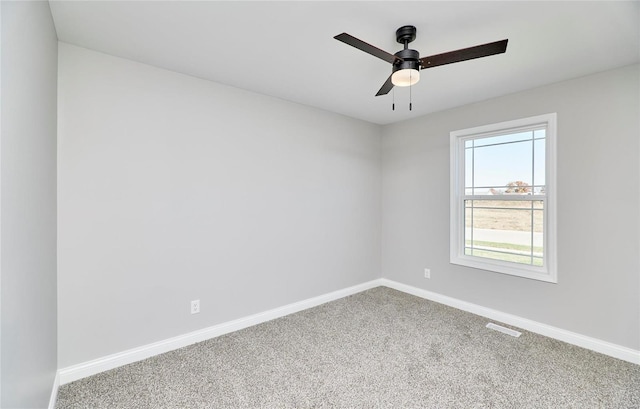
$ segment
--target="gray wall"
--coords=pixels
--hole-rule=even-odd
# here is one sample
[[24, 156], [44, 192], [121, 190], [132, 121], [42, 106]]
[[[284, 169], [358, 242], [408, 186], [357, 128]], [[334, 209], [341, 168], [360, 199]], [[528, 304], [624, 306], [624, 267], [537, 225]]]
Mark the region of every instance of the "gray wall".
[[2, 17], [1, 50], [1, 76], [0, 183], [1, 193], [0, 226], [1, 258], [0, 269], [1, 291], [1, 406], [7, 408], [35, 408], [48, 406], [57, 366], [56, 300], [56, 99], [57, 77], [57, 37], [47, 2], [4, 2], [0, 4]]
[[[539, 88], [382, 127], [60, 43], [59, 62], [59, 254], [59, 367], [65, 367], [367, 281], [380, 276], [635, 349], [640, 349], [640, 261], [637, 254], [640, 244], [640, 202], [638, 65]], [[558, 200], [559, 284], [551, 284], [448, 264], [449, 223], [449, 131], [551, 112], [558, 112]], [[189, 315], [189, 300], [201, 299], [202, 313]], [[431, 280], [421, 278], [424, 267], [432, 268]]]
[[[382, 275], [387, 278], [456, 298], [638, 350], [640, 346], [640, 266], [638, 255], [640, 240], [639, 97], [639, 67], [635, 65], [510, 95], [422, 117], [383, 128]], [[558, 112], [558, 284], [552, 284], [449, 264], [449, 131], [547, 113]], [[422, 279], [424, 267], [431, 267], [432, 279]]]
[[[357, 120], [63, 44], [59, 44], [59, 236], [59, 362], [61, 368], [358, 284], [380, 276], [380, 127]], [[200, 298], [202, 313], [190, 316], [189, 301]]]

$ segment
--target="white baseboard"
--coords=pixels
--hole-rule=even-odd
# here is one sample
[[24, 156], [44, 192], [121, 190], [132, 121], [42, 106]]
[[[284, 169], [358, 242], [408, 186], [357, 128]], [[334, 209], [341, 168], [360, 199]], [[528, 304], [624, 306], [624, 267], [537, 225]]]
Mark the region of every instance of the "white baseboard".
[[58, 386], [92, 375], [180, 348], [294, 313], [379, 286], [384, 286], [504, 323], [620, 359], [640, 365], [640, 351], [586, 336], [499, 311], [387, 279], [377, 279], [368, 282], [256, 314], [157, 342], [68, 367], [58, 370], [49, 408], [54, 408]]
[[517, 316], [488, 308], [454, 298], [386, 279], [380, 279], [380, 285], [395, 289], [416, 296], [443, 304], [465, 311], [520, 328], [597, 352], [616, 358], [640, 365], [640, 351], [629, 348], [555, 327]]
[[49, 403], [48, 408], [49, 409], [55, 409], [59, 387], [60, 385], [60, 373], [61, 372], [57, 371], [55, 376], [51, 394]]
[[154, 343], [131, 349], [83, 363], [64, 368], [59, 370], [59, 383], [63, 385], [79, 379], [177, 349], [199, 342], [291, 314], [382, 285], [379, 279], [361, 284], [273, 309], [182, 335]]

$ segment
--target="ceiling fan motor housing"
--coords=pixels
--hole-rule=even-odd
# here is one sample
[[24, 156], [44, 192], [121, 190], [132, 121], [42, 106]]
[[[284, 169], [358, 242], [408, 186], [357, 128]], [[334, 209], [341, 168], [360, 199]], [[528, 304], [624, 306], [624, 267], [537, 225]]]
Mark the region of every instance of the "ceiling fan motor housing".
[[419, 52], [408, 48], [408, 44], [415, 40], [417, 31], [416, 27], [408, 25], [399, 28], [396, 32], [396, 41], [404, 45], [404, 49], [394, 54], [397, 58], [392, 65], [392, 72], [391, 80], [394, 86], [409, 86], [415, 84], [419, 79], [419, 73], [421, 65], [419, 59]]
[[413, 69], [419, 71], [420, 69], [419, 52], [415, 50], [409, 49], [404, 49], [393, 54], [403, 60], [398, 60], [393, 64], [392, 73], [399, 70], [408, 69]]

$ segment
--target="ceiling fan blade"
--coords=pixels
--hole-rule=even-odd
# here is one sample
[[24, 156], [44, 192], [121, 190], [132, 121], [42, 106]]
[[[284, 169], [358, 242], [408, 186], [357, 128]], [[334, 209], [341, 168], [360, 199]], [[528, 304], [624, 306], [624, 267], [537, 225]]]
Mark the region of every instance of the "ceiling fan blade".
[[376, 95], [376, 96], [385, 95], [389, 93], [394, 86], [392, 82], [392, 76], [390, 75], [386, 81], [382, 86]]
[[421, 69], [431, 68], [442, 65], [464, 61], [484, 57], [502, 53], [506, 51], [508, 39], [494, 42], [467, 48], [457, 50], [435, 55], [424, 57], [420, 59]]
[[381, 59], [392, 64], [396, 61], [402, 61], [404, 60], [396, 56], [367, 43], [346, 33], [341, 34], [337, 35], [333, 38], [344, 43], [352, 46], [358, 49]]

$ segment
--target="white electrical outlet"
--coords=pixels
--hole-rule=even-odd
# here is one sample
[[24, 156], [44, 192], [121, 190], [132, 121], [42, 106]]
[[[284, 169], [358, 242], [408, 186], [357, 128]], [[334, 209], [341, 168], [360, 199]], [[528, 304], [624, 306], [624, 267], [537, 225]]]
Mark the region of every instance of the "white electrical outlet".
[[191, 314], [196, 314], [200, 312], [200, 300], [195, 300], [191, 301]]
[[429, 279], [430, 279], [431, 274], [430, 269], [426, 268], [424, 270], [424, 278]]

